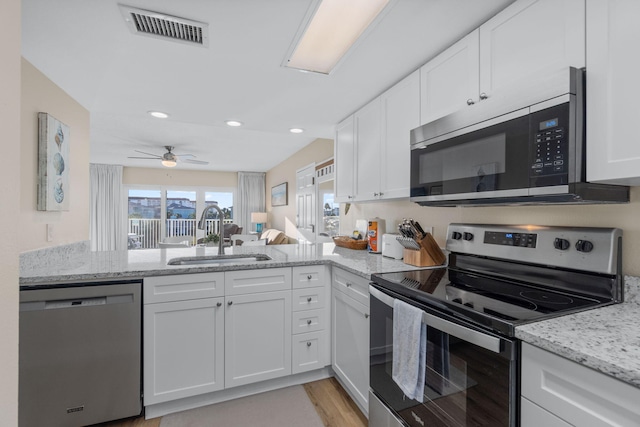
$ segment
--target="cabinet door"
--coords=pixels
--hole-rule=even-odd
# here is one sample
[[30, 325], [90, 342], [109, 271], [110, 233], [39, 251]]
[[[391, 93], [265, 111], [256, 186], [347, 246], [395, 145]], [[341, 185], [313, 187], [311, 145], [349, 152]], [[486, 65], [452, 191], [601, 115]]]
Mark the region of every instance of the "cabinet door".
[[381, 96], [382, 109], [383, 113], [382, 122], [382, 132], [381, 151], [382, 157], [380, 165], [380, 198], [387, 199], [409, 197], [410, 175], [410, 131], [420, 125], [420, 71], [415, 71]]
[[381, 102], [379, 96], [354, 114], [356, 146], [355, 152], [356, 156], [355, 200], [360, 201], [373, 200], [377, 198], [380, 191], [380, 171], [381, 157], [380, 150], [381, 128], [380, 124], [381, 120]]
[[520, 427], [537, 427], [541, 426], [548, 427], [570, 427], [572, 426], [554, 415], [523, 397], [521, 400], [521, 414]]
[[324, 362], [325, 335], [324, 331], [318, 331], [293, 336], [292, 353], [292, 373], [295, 374], [322, 368], [327, 364]]
[[352, 201], [354, 193], [354, 178], [355, 174], [354, 167], [355, 167], [354, 160], [355, 158], [354, 119], [352, 115], [337, 126], [334, 149], [335, 173], [335, 179], [334, 183], [335, 189], [335, 200], [338, 202], [348, 202]]
[[640, 81], [638, 77], [640, 58], [637, 54], [637, 43], [640, 38], [640, 2], [627, 0], [587, 0], [587, 78], [587, 181], [640, 186], [640, 146], [637, 133], [638, 109], [635, 94], [640, 93]]
[[230, 296], [226, 296], [225, 315], [225, 384], [226, 388], [242, 385], [279, 377], [291, 374], [291, 291], [265, 292], [264, 293]]
[[333, 350], [332, 361], [332, 366], [336, 374], [351, 396], [365, 414], [368, 412], [369, 366], [369, 315], [368, 308], [339, 291], [334, 291], [332, 297], [332, 346]]
[[479, 31], [477, 29], [456, 43], [420, 68], [420, 97], [421, 105], [420, 112], [421, 124], [425, 124], [458, 110], [468, 107], [478, 101], [479, 89]]
[[580, 68], [585, 66], [585, 0], [520, 0], [515, 2], [480, 27], [480, 93], [490, 97], [508, 93], [514, 85], [533, 84], [536, 79], [570, 66]]
[[224, 389], [224, 317], [223, 298], [207, 298], [203, 299], [144, 305], [144, 406]]
[[[637, 427], [640, 419], [640, 389], [616, 379], [542, 349], [523, 342], [522, 346], [521, 385], [521, 395], [571, 425], [595, 427], [620, 426]], [[534, 425], [547, 425], [537, 423]]]

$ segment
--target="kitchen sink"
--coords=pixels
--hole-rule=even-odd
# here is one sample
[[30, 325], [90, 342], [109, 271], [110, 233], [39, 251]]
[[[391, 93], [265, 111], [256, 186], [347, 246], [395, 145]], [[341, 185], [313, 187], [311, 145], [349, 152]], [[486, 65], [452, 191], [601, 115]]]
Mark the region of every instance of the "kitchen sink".
[[215, 255], [205, 256], [185, 257], [173, 258], [166, 263], [169, 265], [210, 265], [221, 264], [244, 263], [251, 263], [270, 260], [272, 259], [268, 256], [263, 254], [240, 254], [236, 255]]

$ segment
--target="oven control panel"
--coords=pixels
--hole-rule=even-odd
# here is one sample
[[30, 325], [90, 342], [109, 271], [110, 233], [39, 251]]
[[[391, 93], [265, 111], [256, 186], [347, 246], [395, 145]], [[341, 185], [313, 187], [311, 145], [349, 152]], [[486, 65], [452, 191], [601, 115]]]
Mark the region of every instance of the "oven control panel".
[[463, 224], [449, 224], [446, 245], [446, 249], [450, 252], [506, 259], [523, 262], [609, 274], [617, 274], [619, 267], [617, 263], [619, 247], [623, 230], [612, 228], [563, 227], [526, 225], [497, 225]]

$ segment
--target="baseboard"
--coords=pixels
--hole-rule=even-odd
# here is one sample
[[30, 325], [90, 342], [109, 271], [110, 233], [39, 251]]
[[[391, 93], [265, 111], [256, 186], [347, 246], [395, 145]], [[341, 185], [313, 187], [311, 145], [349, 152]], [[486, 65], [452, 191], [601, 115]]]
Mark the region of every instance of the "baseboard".
[[304, 384], [310, 382], [328, 378], [333, 376], [333, 370], [328, 366], [321, 369], [260, 382], [258, 383], [245, 385], [219, 391], [157, 404], [145, 407], [145, 419], [150, 419], [155, 418], [169, 414], [235, 399], [290, 386]]

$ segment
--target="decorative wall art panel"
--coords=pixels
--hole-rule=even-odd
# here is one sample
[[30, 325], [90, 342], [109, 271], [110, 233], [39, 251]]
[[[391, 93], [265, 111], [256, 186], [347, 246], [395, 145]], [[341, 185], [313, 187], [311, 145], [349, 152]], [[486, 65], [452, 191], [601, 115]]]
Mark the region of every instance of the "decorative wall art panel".
[[275, 186], [271, 188], [271, 206], [284, 206], [288, 204], [288, 191], [287, 186], [288, 188], [287, 182]]
[[69, 127], [52, 116], [46, 113], [38, 113], [39, 122], [38, 161], [38, 190], [37, 211], [69, 211], [69, 205]]

